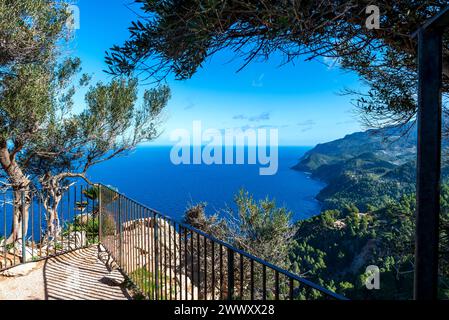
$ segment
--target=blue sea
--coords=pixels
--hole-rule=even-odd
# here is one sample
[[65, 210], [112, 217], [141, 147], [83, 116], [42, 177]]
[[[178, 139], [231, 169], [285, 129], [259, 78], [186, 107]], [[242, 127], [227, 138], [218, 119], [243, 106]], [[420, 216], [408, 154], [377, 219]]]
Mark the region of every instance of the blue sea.
[[[171, 147], [140, 147], [128, 155], [105, 162], [91, 169], [88, 177], [94, 182], [98, 182], [111, 186], [127, 196], [175, 219], [181, 220], [188, 205], [203, 202], [207, 203], [206, 211], [211, 215], [228, 207], [235, 208], [233, 198], [240, 189], [244, 189], [251, 193], [256, 200], [267, 198], [276, 200], [278, 206], [284, 206], [293, 213], [293, 221], [302, 220], [320, 213], [320, 206], [315, 197], [325, 185], [310, 178], [308, 174], [290, 169], [297, 163], [299, 158], [310, 148], [306, 147], [279, 147], [279, 166], [277, 174], [270, 176], [259, 176], [259, 165], [173, 165], [170, 159]], [[12, 199], [11, 194], [1, 195], [0, 238], [11, 231]], [[60, 206], [60, 218], [63, 223], [73, 221], [74, 216], [78, 214], [73, 206], [68, 204], [67, 200], [75, 201], [79, 200], [81, 190], [79, 186], [71, 190], [71, 194], [63, 199]], [[29, 236], [34, 235], [35, 240], [40, 240], [38, 231], [46, 227], [38, 205], [35, 202], [30, 219]]]
[[103, 163], [91, 169], [89, 176], [92, 181], [112, 186], [131, 198], [176, 219], [181, 219], [187, 207], [191, 204], [202, 202], [207, 203], [207, 212], [212, 214], [228, 206], [232, 208], [235, 194], [242, 188], [248, 191], [257, 199], [268, 197], [275, 200], [278, 206], [284, 206], [292, 212], [294, 221], [320, 214], [320, 206], [315, 197], [325, 185], [321, 182], [311, 179], [308, 174], [290, 169], [310, 147], [279, 147], [279, 168], [277, 174], [270, 176], [259, 176], [259, 165], [173, 165], [170, 159], [170, 153], [171, 147], [158, 147], [153, 146], [138, 148], [129, 155]]

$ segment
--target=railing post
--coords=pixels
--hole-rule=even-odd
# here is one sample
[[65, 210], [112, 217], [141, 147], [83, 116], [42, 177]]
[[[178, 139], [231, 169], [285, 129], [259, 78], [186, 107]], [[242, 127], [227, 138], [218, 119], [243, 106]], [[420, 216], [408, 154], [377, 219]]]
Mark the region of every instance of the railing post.
[[233, 300], [234, 292], [234, 253], [229, 247], [228, 250], [228, 259], [227, 263], [228, 277], [228, 300]]
[[102, 207], [102, 189], [100, 184], [97, 185], [98, 189], [98, 227], [99, 225], [98, 243], [101, 244], [102, 240], [102, 216], [103, 212]]
[[418, 139], [417, 162], [417, 203], [416, 228], [414, 298], [420, 300], [437, 299], [438, 279], [438, 254], [439, 232], [440, 198], [441, 138], [441, 128], [442, 124], [441, 113], [442, 61], [442, 36], [439, 30], [421, 30], [418, 35], [419, 39], [418, 54], [419, 91], [418, 102]]
[[25, 206], [25, 191], [22, 191], [21, 196], [21, 201], [22, 209], [21, 211], [22, 219], [21, 223], [22, 227], [22, 261], [23, 263], [27, 262], [26, 255], [26, 238], [25, 217], [26, 213]]
[[120, 194], [118, 200], [119, 201], [118, 208], [118, 213], [119, 233], [119, 254], [120, 268], [124, 269], [123, 268], [123, 255], [122, 251], [123, 245], [123, 238], [122, 240], [123, 234], [122, 215], [122, 197]]
[[159, 262], [158, 255], [159, 246], [158, 243], [159, 239], [158, 234], [158, 228], [157, 215], [158, 214], [154, 213], [154, 262], [155, 266], [154, 270], [155, 274], [155, 282], [156, 300], [158, 300], [159, 296], [159, 273], [158, 266]]

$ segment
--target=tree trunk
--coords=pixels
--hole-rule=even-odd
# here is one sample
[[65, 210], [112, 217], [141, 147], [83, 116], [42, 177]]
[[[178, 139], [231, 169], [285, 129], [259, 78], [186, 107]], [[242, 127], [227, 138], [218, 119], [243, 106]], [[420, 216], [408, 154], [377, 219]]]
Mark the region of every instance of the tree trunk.
[[[14, 154], [10, 154], [9, 150], [5, 141], [0, 142], [0, 163], [13, 190], [13, 201], [14, 207], [12, 221], [13, 219], [11, 234], [6, 241], [7, 244], [11, 244], [20, 240], [22, 240], [22, 223], [24, 223], [25, 237], [28, 229], [28, 222], [29, 210], [31, 202], [31, 198], [29, 193], [30, 183], [31, 183], [15, 160]], [[22, 203], [22, 196], [23, 192], [25, 196], [24, 203]], [[24, 217], [22, 217], [22, 212], [24, 213]]]
[[48, 186], [44, 189], [48, 192], [44, 195], [44, 199], [43, 204], [46, 212], [47, 232], [47, 237], [49, 240], [52, 236], [56, 240], [60, 235], [61, 231], [60, 220], [59, 221], [58, 211], [59, 205], [62, 199], [63, 192], [57, 187], [50, 187]]
[[53, 175], [48, 171], [40, 180], [42, 188], [45, 192], [43, 196], [43, 204], [46, 211], [47, 225], [47, 238], [53, 237], [55, 240], [59, 237], [62, 230], [59, 219], [58, 212], [59, 205], [62, 200], [64, 194], [68, 189], [68, 187], [63, 186], [62, 183], [64, 179], [71, 178], [82, 178], [90, 184], [93, 184], [86, 178], [84, 173], [73, 173], [67, 172]]
[[[13, 222], [10, 237], [6, 240], [6, 244], [10, 244], [21, 241], [26, 238], [27, 233], [28, 229], [29, 219], [29, 210], [31, 203], [31, 198], [29, 194], [29, 190], [13, 190], [13, 201], [14, 205], [13, 212]], [[22, 194], [24, 196], [24, 200], [22, 203]], [[24, 230], [24, 234], [22, 236], [22, 230]], [[25, 215], [22, 214], [24, 211]], [[22, 228], [22, 223], [24, 225]]]

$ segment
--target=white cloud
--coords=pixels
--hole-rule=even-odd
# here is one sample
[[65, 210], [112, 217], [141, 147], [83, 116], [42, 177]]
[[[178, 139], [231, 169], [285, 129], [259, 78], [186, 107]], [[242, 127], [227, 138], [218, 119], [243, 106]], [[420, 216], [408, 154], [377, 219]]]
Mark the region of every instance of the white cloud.
[[263, 87], [264, 85], [263, 80], [265, 76], [265, 75], [263, 72], [259, 77], [259, 78], [252, 81], [252, 86], [258, 88]]
[[233, 116], [234, 121], [235, 120], [247, 120], [251, 122], [258, 122], [268, 120], [270, 120], [270, 116], [271, 117], [269, 112], [264, 112], [260, 114], [253, 116], [249, 116], [242, 114], [240, 114]]

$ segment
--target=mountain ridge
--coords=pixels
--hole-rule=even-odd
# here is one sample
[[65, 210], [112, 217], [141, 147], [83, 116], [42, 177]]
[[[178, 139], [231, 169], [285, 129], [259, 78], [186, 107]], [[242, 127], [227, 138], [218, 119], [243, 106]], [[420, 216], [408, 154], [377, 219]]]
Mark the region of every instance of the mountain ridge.
[[402, 194], [414, 192], [416, 175], [416, 155], [417, 131], [415, 126], [407, 127], [391, 127], [380, 129], [375, 129], [349, 134], [340, 139], [318, 145], [306, 153], [292, 169], [311, 173], [312, 178], [324, 181], [327, 185], [316, 197], [323, 205], [324, 209], [340, 209], [353, 202], [365, 210], [370, 206], [375, 206], [391, 199], [398, 199]]

